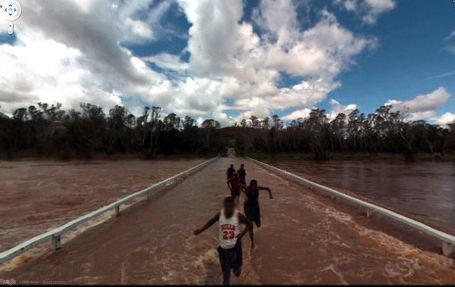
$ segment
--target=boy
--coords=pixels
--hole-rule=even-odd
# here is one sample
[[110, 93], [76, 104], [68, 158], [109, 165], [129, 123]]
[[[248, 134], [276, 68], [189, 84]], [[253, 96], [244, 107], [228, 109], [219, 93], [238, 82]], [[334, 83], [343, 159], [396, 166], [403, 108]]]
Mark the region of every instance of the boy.
[[246, 186], [242, 184], [239, 176], [238, 173], [234, 173], [233, 177], [230, 178], [227, 182], [227, 184], [231, 192], [231, 196], [238, 202], [239, 202], [241, 191], [241, 190], [246, 188]]
[[241, 184], [246, 185], [246, 175], [247, 175], [246, 171], [244, 167], [244, 164], [241, 164], [241, 166], [239, 170], [237, 172], [239, 175]]
[[[194, 235], [198, 235], [210, 227], [219, 220], [218, 236], [219, 240], [219, 246], [217, 249], [223, 274], [223, 285], [230, 285], [230, 280], [231, 268], [238, 278], [241, 274], [241, 269], [243, 260], [241, 240], [244, 235], [249, 232], [251, 243], [251, 248], [254, 248], [253, 224], [248, 219], [236, 209], [235, 199], [231, 197], [227, 197], [224, 201], [224, 208], [213, 217], [200, 229], [194, 230]], [[242, 231], [240, 225], [243, 224], [247, 226]]]
[[261, 219], [259, 201], [259, 191], [263, 190], [268, 191], [270, 199], [274, 199], [270, 188], [258, 186], [258, 182], [253, 179], [248, 187], [246, 187], [245, 192], [246, 196], [246, 200], [244, 204], [244, 211], [247, 218], [256, 224], [257, 228], [261, 226]]

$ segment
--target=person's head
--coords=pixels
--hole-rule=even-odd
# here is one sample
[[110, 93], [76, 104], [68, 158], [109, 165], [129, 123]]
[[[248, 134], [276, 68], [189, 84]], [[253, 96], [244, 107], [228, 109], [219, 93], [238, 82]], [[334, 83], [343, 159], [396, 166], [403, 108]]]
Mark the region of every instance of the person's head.
[[259, 185], [258, 184], [257, 180], [254, 179], [250, 181], [250, 185], [249, 186], [253, 188], [255, 188]]
[[231, 163], [230, 168], [234, 168], [234, 165], [232, 164]]
[[241, 164], [241, 168], [243, 169], [244, 168], [244, 164]]
[[224, 204], [225, 216], [229, 218], [230, 217], [234, 214], [235, 208], [235, 201], [234, 197], [229, 196], [224, 199]]
[[239, 177], [239, 175], [236, 171], [233, 175], [235, 177]]

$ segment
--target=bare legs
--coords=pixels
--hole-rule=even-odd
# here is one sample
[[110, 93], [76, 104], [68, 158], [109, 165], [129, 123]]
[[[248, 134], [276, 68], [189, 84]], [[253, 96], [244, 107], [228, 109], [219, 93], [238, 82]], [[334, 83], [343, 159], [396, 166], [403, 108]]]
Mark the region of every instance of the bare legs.
[[[223, 272], [223, 285], [230, 285], [230, 278], [231, 270], [230, 270]], [[241, 266], [240, 267], [233, 269], [233, 272], [236, 277], [240, 277], [242, 269]]]

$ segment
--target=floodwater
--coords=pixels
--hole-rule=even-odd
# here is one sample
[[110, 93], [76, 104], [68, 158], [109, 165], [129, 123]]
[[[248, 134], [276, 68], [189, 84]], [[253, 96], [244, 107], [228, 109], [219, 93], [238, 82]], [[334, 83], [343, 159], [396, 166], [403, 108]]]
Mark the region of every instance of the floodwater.
[[110, 203], [129, 194], [133, 193], [203, 162], [203, 160], [158, 160], [148, 161], [136, 159], [123, 159], [121, 160], [97, 160], [64, 162], [54, 161], [32, 161], [28, 160], [14, 161], [0, 161], [0, 252], [12, 247], [19, 243]]
[[373, 161], [338, 161], [320, 162], [289, 160], [269, 160], [268, 163], [324, 185], [339, 189], [345, 192], [359, 195], [373, 202], [377, 203], [428, 223], [452, 232], [455, 231], [455, 163], [422, 162], [412, 163]]
[[[273, 174], [250, 162], [245, 162], [249, 179], [256, 178], [260, 185], [271, 187], [275, 199], [269, 199], [266, 193], [260, 195], [261, 210], [263, 225], [255, 230], [256, 248], [251, 250], [248, 235], [242, 240], [244, 260], [241, 278], [232, 278], [234, 284], [449, 284], [455, 283], [455, 270], [451, 259], [408, 243], [381, 230], [374, 222], [376, 218], [367, 218], [358, 210], [343, 206]], [[66, 243], [57, 252], [51, 251], [37, 259], [31, 259], [2, 273], [3, 278], [14, 278], [19, 283], [38, 284], [48, 282], [67, 284], [220, 284], [222, 279], [216, 251], [217, 243], [217, 225], [212, 227], [199, 236], [193, 236], [192, 231], [201, 226], [221, 209], [223, 198], [229, 194], [225, 181], [225, 169], [233, 162], [236, 167], [242, 162], [238, 159], [222, 158], [177, 184], [156, 199], [141, 202], [130, 208], [122, 211], [121, 215], [95, 227]], [[395, 230], [403, 234], [410, 231], [401, 227]], [[410, 234], [419, 239], [419, 234]]]

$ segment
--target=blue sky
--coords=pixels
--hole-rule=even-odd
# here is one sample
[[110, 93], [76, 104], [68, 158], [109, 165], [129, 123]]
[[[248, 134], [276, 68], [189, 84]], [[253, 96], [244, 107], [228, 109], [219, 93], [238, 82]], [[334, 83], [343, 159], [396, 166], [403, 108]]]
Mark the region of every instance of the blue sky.
[[107, 0], [84, 1], [62, 0], [57, 6], [53, 0], [30, 0], [22, 2], [23, 14], [16, 24], [16, 34], [13, 38], [6, 33], [7, 23], [0, 20], [0, 109], [8, 114], [16, 108], [41, 101], [62, 103], [66, 108], [77, 108], [81, 102], [91, 102], [107, 109], [117, 104], [126, 105], [134, 114], [139, 114], [145, 105], [162, 107], [164, 113], [175, 112], [181, 116], [189, 115], [199, 119], [214, 118], [226, 125], [254, 115], [261, 117], [279, 114], [285, 121], [307, 116], [312, 107], [326, 108], [329, 117], [358, 108], [369, 114], [382, 104], [392, 104], [394, 109], [406, 111], [410, 120], [422, 120], [443, 124], [455, 120], [455, 4], [450, 0], [426, 1], [404, 0], [335, 0], [331, 1], [253, 0], [145, 0], [141, 1]]

